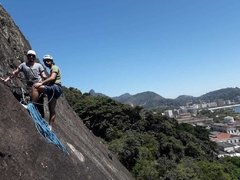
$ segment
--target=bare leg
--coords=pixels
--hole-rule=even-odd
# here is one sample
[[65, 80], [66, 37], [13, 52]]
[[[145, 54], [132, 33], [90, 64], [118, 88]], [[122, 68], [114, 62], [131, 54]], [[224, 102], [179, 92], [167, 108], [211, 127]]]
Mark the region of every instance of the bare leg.
[[33, 86], [32, 85], [31, 92], [31, 101], [35, 103], [37, 104], [35, 104], [40, 113], [43, 119], [44, 117], [44, 104], [43, 106], [44, 101], [43, 96], [39, 98], [39, 94], [43, 92], [44, 90], [44, 86], [39, 86], [41, 87], [36, 88]]
[[37, 102], [36, 106], [42, 117], [43, 119], [45, 115], [44, 114], [44, 95], [43, 94], [41, 95], [40, 96]]
[[31, 92], [31, 96], [32, 102], [37, 102], [39, 97], [39, 93], [37, 88], [36, 90], [36, 88], [32, 86]]
[[55, 120], [56, 116], [55, 109], [57, 101], [57, 99], [53, 98], [52, 99], [49, 103], [49, 110], [50, 114], [49, 119], [49, 125], [51, 125], [52, 126]]

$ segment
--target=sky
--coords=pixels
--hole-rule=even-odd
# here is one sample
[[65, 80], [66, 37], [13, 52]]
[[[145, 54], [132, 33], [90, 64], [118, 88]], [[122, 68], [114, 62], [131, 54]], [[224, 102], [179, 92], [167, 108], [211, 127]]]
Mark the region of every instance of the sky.
[[111, 97], [119, 96], [125, 93], [135, 94], [147, 91], [152, 91], [166, 98], [175, 98], [181, 95], [191, 95], [197, 97], [209, 92], [223, 88], [240, 86], [240, 0], [234, 0], [105, 0], [70, 0], [66, 1], [48, 0], [35, 1], [31, 0], [0, 0], [1, 4], [9, 14], [36, 52], [39, 60], [46, 54], [51, 54], [54, 58], [56, 64], [61, 68], [63, 86], [77, 88], [82, 92], [89, 92], [92, 88], [96, 92], [105, 94]]

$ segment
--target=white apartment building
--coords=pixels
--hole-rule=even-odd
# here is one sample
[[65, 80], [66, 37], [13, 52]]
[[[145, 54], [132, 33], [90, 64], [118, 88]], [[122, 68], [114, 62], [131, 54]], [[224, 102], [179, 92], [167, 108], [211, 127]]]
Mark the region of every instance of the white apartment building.
[[172, 118], [174, 117], [173, 110], [168, 110], [164, 111], [165, 116]]

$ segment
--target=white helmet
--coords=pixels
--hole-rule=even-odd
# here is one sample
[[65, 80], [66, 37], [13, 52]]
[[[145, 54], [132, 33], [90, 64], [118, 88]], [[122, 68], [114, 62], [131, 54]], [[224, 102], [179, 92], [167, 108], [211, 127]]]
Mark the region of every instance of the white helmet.
[[48, 60], [46, 59], [53, 61], [53, 57], [50, 55], [44, 55], [43, 60]]
[[29, 50], [27, 53], [27, 55], [32, 55], [36, 56], [36, 52], [33, 50]]

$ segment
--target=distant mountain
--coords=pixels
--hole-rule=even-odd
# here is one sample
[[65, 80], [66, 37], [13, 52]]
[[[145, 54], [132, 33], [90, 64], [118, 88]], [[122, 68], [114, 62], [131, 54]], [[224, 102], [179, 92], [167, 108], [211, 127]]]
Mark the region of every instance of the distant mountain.
[[240, 88], [236, 87], [234, 88], [225, 88], [218, 90], [207, 93], [199, 97], [200, 100], [205, 101], [212, 101], [217, 99], [230, 100], [238, 100], [240, 96]]
[[122, 101], [126, 101], [133, 95], [128, 94], [130, 93], [126, 93], [117, 97], [114, 97], [113, 99], [120, 102]]
[[191, 103], [208, 102], [215, 101], [220, 99], [224, 100], [239, 101], [240, 97], [240, 90], [237, 86], [236, 88], [226, 88], [210, 92], [198, 97], [191, 96], [187, 95], [181, 95], [174, 99], [168, 99], [161, 96], [155, 93], [150, 91], [140, 93], [133, 95], [128, 94], [130, 93], [126, 93], [122, 95], [117, 97], [113, 97], [113, 99], [122, 103], [126, 104], [142, 106], [146, 108], [167, 107], [173, 107], [186, 105], [186, 103], [193, 102]]
[[186, 100], [194, 100], [197, 98], [192, 96], [186, 95], [182, 95], [178, 96], [175, 100], [181, 101], [181, 100], [185, 101]]
[[96, 93], [92, 88], [89, 92], [90, 95], [93, 96], [98, 96], [107, 97], [107, 96], [101, 93]]
[[195, 103], [199, 101], [197, 97], [195, 97], [187, 95], [181, 95], [179, 96], [175, 99], [172, 100], [176, 103], [174, 104], [184, 105], [185, 105], [185, 104], [190, 102]]
[[156, 107], [160, 104], [166, 101], [166, 99], [156, 93], [150, 91], [146, 91], [146, 92], [139, 93], [134, 95], [130, 95], [129, 93], [126, 93], [122, 95], [117, 97], [113, 97], [113, 99], [120, 102], [125, 104], [129, 104], [135, 106], [141, 106], [149, 108], [152, 107]]
[[159, 103], [157, 102], [161, 102], [161, 101], [166, 99], [161, 96], [153, 92], [148, 91], [146, 92], [138, 93], [138, 94], [131, 96], [129, 96], [129, 97], [126, 101], [127, 104], [131, 104], [135, 106], [137, 105], [145, 107], [151, 107], [158, 106]]

